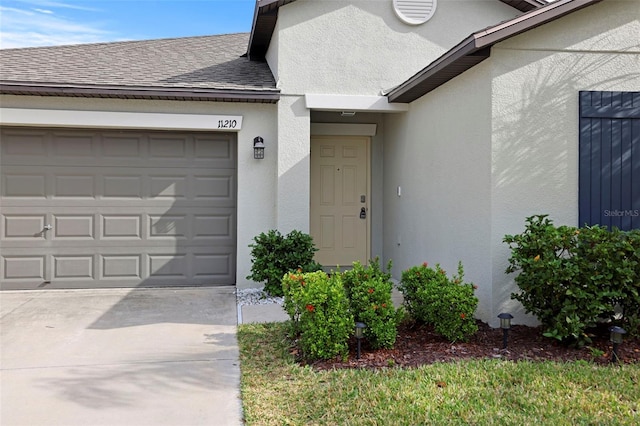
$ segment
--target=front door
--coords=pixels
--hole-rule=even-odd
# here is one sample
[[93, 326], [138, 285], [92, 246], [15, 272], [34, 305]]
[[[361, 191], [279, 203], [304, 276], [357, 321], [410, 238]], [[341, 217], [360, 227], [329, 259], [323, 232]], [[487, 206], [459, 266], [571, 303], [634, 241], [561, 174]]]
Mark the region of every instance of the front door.
[[370, 203], [368, 166], [369, 162], [369, 138], [356, 136], [316, 136], [311, 138], [311, 183], [310, 232], [318, 249], [315, 259], [325, 267], [349, 266], [356, 260], [366, 265], [369, 255]]

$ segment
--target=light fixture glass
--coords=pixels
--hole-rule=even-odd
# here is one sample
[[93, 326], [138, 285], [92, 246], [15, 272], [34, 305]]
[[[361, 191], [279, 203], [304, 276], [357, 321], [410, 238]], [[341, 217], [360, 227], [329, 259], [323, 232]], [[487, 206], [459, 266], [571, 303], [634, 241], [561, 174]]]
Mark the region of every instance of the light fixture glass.
[[626, 330], [622, 328], [617, 326], [614, 326], [609, 329], [610, 333], [611, 331], [610, 337], [610, 341], [614, 343], [622, 343], [623, 339], [623, 334], [626, 334]]
[[511, 328], [511, 319], [513, 319], [513, 316], [509, 313], [502, 313], [497, 316], [500, 320], [500, 328], [504, 329], [508, 329]]
[[253, 143], [254, 155], [254, 159], [264, 159], [264, 151], [265, 147], [264, 140], [262, 137], [258, 136], [254, 138]]
[[360, 322], [356, 322], [355, 325], [355, 337], [358, 339], [362, 339], [363, 337], [364, 330], [366, 327], [366, 325], [364, 323]]

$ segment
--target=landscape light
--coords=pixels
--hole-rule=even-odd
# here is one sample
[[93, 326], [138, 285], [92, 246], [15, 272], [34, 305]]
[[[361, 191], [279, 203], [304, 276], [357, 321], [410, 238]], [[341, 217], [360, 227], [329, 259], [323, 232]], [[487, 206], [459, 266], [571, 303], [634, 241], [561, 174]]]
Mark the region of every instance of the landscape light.
[[500, 320], [500, 327], [503, 331], [503, 349], [507, 349], [508, 337], [508, 331], [511, 327], [511, 321], [514, 317], [509, 313], [502, 313], [497, 316]]

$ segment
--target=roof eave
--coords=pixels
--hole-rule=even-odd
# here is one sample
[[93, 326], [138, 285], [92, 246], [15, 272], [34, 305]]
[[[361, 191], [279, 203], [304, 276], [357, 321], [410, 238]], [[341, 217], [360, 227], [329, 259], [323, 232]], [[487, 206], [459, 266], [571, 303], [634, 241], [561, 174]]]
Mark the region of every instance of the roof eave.
[[0, 94], [17, 95], [72, 97], [135, 99], [146, 99], [230, 102], [263, 103], [277, 103], [280, 97], [279, 89], [263, 90], [236, 90], [184, 88], [156, 88], [132, 87], [84, 86], [43, 84], [23, 83], [0, 81]]
[[468, 70], [490, 56], [491, 47], [497, 43], [505, 40], [593, 4], [597, 3], [603, 0], [560, 0], [543, 7], [535, 9], [517, 17], [481, 31], [474, 33], [419, 72], [403, 83], [388, 92], [389, 102], [411, 102], [423, 96], [436, 88]]
[[280, 7], [295, 1], [296, 0], [257, 0], [256, 3], [250, 36], [247, 51], [247, 55], [250, 60], [264, 60], [267, 51], [275, 28], [278, 15], [278, 11]]
[[499, 0], [502, 2], [514, 8], [523, 12], [527, 12], [536, 8], [544, 6], [548, 3], [542, 0]]

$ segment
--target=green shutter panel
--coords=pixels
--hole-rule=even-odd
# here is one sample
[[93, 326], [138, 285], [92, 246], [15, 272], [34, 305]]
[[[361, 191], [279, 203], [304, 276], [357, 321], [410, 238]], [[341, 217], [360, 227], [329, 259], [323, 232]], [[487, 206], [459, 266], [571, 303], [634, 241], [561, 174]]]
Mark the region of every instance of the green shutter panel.
[[600, 225], [619, 228], [623, 230], [640, 229], [640, 92], [611, 92], [583, 91], [580, 94], [579, 147], [579, 225]]

